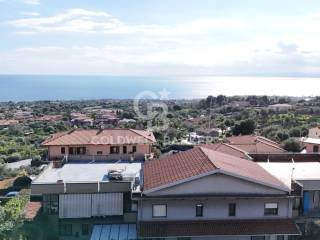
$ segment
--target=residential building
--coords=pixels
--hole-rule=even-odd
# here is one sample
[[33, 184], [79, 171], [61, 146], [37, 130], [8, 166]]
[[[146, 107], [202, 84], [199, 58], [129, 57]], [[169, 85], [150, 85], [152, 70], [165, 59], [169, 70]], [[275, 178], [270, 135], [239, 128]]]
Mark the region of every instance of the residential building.
[[287, 152], [279, 144], [271, 140], [261, 136], [253, 135], [245, 135], [241, 136], [234, 136], [226, 138], [226, 140], [228, 144], [244, 151], [250, 154], [259, 153], [282, 153]]
[[320, 151], [320, 138], [313, 138], [307, 137], [309, 138], [302, 138], [302, 140], [301, 141], [304, 146], [307, 153], [319, 153]]
[[196, 132], [198, 135], [207, 136], [215, 138], [219, 138], [222, 134], [222, 130], [219, 128], [211, 128], [207, 129], [198, 129]]
[[20, 120], [20, 121], [33, 119], [33, 115], [31, 111], [25, 111], [19, 110], [15, 112], [13, 117], [14, 117], [15, 120]]
[[[117, 238], [112, 234], [110, 235], [111, 239], [137, 239], [136, 234], [136, 218], [137, 204], [131, 200], [131, 192], [139, 190], [140, 175], [142, 163], [137, 162], [118, 161], [115, 163], [85, 163], [69, 162], [58, 168], [52, 163], [32, 182], [31, 189], [32, 197], [42, 197], [42, 208], [44, 212], [48, 214], [53, 228], [59, 229], [59, 240], [89, 240], [94, 226], [104, 226], [109, 228], [112, 232], [116, 231]], [[118, 238], [119, 228], [122, 232], [126, 229], [125, 237]]]
[[34, 120], [38, 121], [49, 122], [55, 121], [59, 121], [63, 120], [63, 116], [61, 115], [46, 115], [39, 117]]
[[273, 110], [281, 112], [282, 111], [286, 111], [291, 109], [294, 107], [290, 104], [287, 104], [283, 103], [285, 104], [277, 104], [269, 105], [268, 108]]
[[82, 127], [89, 127], [93, 126], [94, 121], [93, 118], [90, 117], [85, 114], [78, 112], [73, 112], [70, 114], [71, 120], [71, 122], [73, 126]]
[[94, 123], [94, 120], [92, 118], [88, 117], [84, 116], [86, 117], [81, 117], [73, 118], [71, 121], [72, 125], [78, 127], [92, 127]]
[[118, 123], [120, 119], [117, 116], [116, 112], [114, 110], [106, 109], [102, 109], [98, 111], [97, 110], [95, 120], [95, 124], [99, 125], [110, 124], [116, 124]]
[[308, 137], [311, 138], [320, 138], [320, 126], [319, 126], [317, 127], [316, 127], [309, 129]]
[[235, 146], [225, 143], [217, 143], [213, 144], [204, 144], [200, 146], [205, 148], [231, 155], [237, 157], [250, 160], [252, 159], [249, 154], [249, 153]]
[[48, 159], [51, 160], [61, 159], [66, 157], [66, 160], [93, 161], [120, 160], [118, 159], [127, 160], [142, 160], [146, 158], [152, 157], [152, 146], [156, 141], [153, 133], [145, 130], [127, 129], [76, 129], [66, 132], [62, 132], [52, 135], [43, 142], [42, 145], [48, 148]]
[[0, 129], [10, 127], [8, 126], [13, 126], [19, 124], [19, 121], [15, 120], [0, 120]]
[[294, 236], [300, 235], [300, 231], [292, 219], [292, 201], [290, 188], [255, 162], [236, 157], [202, 147], [196, 147], [190, 150], [161, 158], [157, 160], [146, 161], [143, 168], [143, 182], [141, 195], [134, 193], [133, 198], [138, 201], [138, 237], [142, 239], [188, 239], [259, 240], [290, 239]]
[[291, 193], [293, 199], [292, 210], [296, 221], [304, 232], [310, 232], [310, 226], [308, 223], [311, 219], [320, 217], [320, 179], [319, 175], [320, 169], [320, 153], [281, 153], [279, 154], [251, 154], [252, 160], [256, 162], [265, 169], [289, 187], [291, 186]]

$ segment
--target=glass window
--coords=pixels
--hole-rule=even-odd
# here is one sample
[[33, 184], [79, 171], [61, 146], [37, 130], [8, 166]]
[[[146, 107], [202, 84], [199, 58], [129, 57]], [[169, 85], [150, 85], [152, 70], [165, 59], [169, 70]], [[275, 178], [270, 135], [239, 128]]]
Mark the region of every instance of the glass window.
[[57, 195], [50, 194], [48, 195], [44, 195], [43, 198], [43, 202], [44, 212], [48, 213], [49, 215], [53, 215], [58, 213], [59, 207], [59, 196]]
[[163, 204], [158, 204], [160, 205], [156, 204], [158, 205], [153, 205], [152, 214], [153, 217], [166, 217], [167, 215], [167, 205]]
[[86, 152], [86, 147], [77, 147], [76, 149], [76, 153], [79, 155], [87, 153]]
[[103, 152], [101, 151], [97, 151], [97, 155], [102, 155]]
[[69, 147], [69, 154], [72, 155], [74, 154], [74, 148], [73, 147]]
[[132, 212], [136, 212], [138, 208], [138, 206], [137, 202], [132, 202], [131, 206], [131, 210]]
[[72, 236], [72, 224], [59, 224], [59, 235], [62, 236]]
[[89, 235], [90, 227], [90, 225], [88, 224], [82, 224], [82, 235]]
[[133, 153], [137, 152], [137, 148], [138, 147], [134, 146], [133, 145], [132, 150]]
[[65, 154], [65, 147], [61, 147], [61, 154]]
[[314, 145], [313, 148], [313, 152], [319, 152], [319, 146], [318, 145]]
[[234, 203], [230, 203], [229, 206], [229, 216], [236, 216], [236, 204]]
[[265, 207], [264, 212], [265, 215], [278, 215], [278, 203], [265, 203]]
[[284, 236], [283, 235], [279, 235], [278, 237], [277, 235], [277, 240], [285, 240]]
[[265, 236], [254, 236], [250, 238], [252, 239], [250, 240], [265, 240]]
[[196, 216], [198, 217], [202, 217], [203, 215], [203, 204], [197, 204], [196, 207]]
[[127, 152], [127, 146], [123, 146], [123, 154], [126, 154]]
[[113, 146], [111, 147], [110, 148], [110, 154], [119, 154], [120, 152], [120, 147], [118, 146]]

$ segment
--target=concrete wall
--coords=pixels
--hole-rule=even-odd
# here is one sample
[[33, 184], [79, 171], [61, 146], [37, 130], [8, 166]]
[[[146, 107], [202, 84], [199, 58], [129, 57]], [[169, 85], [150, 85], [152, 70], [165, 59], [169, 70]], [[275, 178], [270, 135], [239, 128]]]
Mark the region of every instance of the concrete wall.
[[208, 176], [188, 182], [184, 183], [152, 193], [148, 194], [148, 196], [174, 195], [178, 195], [195, 194], [285, 194], [285, 192], [261, 185], [229, 176], [221, 174], [214, 174], [209, 176]]
[[[164, 200], [156, 199], [144, 199], [139, 201], [138, 221], [155, 221], [188, 220], [195, 220], [240, 219], [254, 219], [267, 218], [264, 214], [265, 203], [278, 203], [278, 216], [267, 216], [270, 218], [287, 218], [292, 216], [291, 200], [288, 198], [260, 198], [252, 199], [248, 198], [244, 199], [220, 198], [193, 198], [178, 199], [168, 199]], [[167, 218], [152, 218], [152, 204], [167, 204]], [[236, 203], [236, 217], [228, 217], [228, 203]], [[196, 204], [204, 204], [203, 217], [196, 217], [196, 210], [195, 208]]]
[[34, 195], [41, 195], [46, 193], [55, 194], [60, 193], [64, 193], [64, 184], [59, 183], [55, 184], [34, 184], [34, 182], [31, 186], [31, 194]]
[[[82, 145], [76, 146], [77, 145], [71, 147], [86, 147], [86, 155], [97, 155], [97, 152], [100, 151], [102, 152], [102, 155], [110, 155], [110, 146], [119, 146], [117, 145]], [[137, 146], [137, 150], [136, 154], [150, 154], [151, 152], [151, 145], [149, 144], [135, 144], [137, 145], [125, 145], [126, 147], [127, 146], [127, 151], [128, 155], [131, 151], [132, 153], [132, 148], [133, 146]], [[65, 147], [65, 154], [69, 154], [68, 150], [69, 146], [49, 146], [48, 149], [48, 153], [49, 159], [52, 159], [56, 157], [62, 157], [61, 150], [62, 147]], [[119, 145], [120, 147], [120, 154], [123, 154], [123, 147], [124, 145]]]
[[94, 183], [70, 183], [62, 184], [64, 183], [44, 184], [34, 184], [34, 182], [31, 186], [31, 191], [32, 195], [52, 194], [61, 193], [95, 193], [102, 192], [100, 193], [117, 192], [129, 192], [131, 189], [131, 182], [96, 182]]

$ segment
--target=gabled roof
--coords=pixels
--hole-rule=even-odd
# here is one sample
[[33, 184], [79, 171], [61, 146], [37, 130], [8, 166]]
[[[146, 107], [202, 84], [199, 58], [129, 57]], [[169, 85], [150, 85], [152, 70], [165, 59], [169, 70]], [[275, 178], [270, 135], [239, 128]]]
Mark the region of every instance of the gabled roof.
[[197, 147], [190, 150], [165, 157], [158, 160], [152, 160], [145, 163], [144, 168], [144, 189], [145, 193], [154, 191], [205, 176], [216, 173], [220, 173], [260, 184], [284, 191], [290, 191], [284, 184], [261, 167], [257, 163], [212, 150], [202, 147]]
[[217, 151], [234, 156], [246, 159], [250, 159], [251, 157], [247, 154], [249, 153], [245, 151], [234, 146], [224, 143], [217, 143], [213, 144], [204, 144], [200, 146], [206, 148], [216, 151]]
[[271, 140], [261, 136], [251, 135], [245, 135], [241, 136], [236, 136], [228, 137], [227, 140], [229, 144], [249, 153], [277, 153], [286, 152], [279, 144]]
[[54, 134], [47, 138], [41, 145], [47, 146], [66, 145], [93, 145], [116, 144], [124, 144], [155, 143], [156, 141], [154, 136], [152, 132], [147, 131], [143, 130], [127, 129], [105, 129], [101, 130], [97, 129], [87, 129], [89, 130], [81, 129], [77, 129], [67, 132], [62, 132]]

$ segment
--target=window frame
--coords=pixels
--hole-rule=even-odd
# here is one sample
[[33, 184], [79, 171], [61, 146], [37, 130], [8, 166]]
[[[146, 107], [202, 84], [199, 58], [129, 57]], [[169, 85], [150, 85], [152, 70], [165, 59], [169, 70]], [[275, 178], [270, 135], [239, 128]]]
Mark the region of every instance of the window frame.
[[[110, 146], [110, 154], [120, 154], [120, 146]], [[113, 150], [116, 149], [116, 151]]]
[[72, 236], [73, 234], [73, 228], [72, 224], [63, 223], [59, 223], [59, 235], [62, 236]]
[[313, 151], [314, 153], [318, 153], [319, 151], [319, 145], [313, 145]]
[[43, 197], [43, 204], [44, 208], [43, 208], [45, 213], [47, 213], [49, 215], [55, 215], [59, 214], [59, 195], [55, 194], [45, 194]]
[[84, 223], [85, 224], [81, 224], [81, 232], [82, 236], [88, 236], [90, 233], [90, 224]]
[[[199, 203], [195, 205], [195, 216], [198, 217], [203, 217], [204, 213], [203, 215], [204, 210], [203, 212], [204, 209], [204, 205], [201, 203]], [[197, 211], [200, 210], [200, 212]]]
[[236, 217], [237, 208], [237, 204], [235, 203], [229, 203], [228, 206], [228, 216], [231, 217]]
[[65, 154], [66, 152], [66, 148], [65, 147], [61, 147], [61, 154]]
[[137, 147], [138, 146], [134, 145], [132, 147], [132, 153], [136, 153], [137, 151]]
[[[167, 204], [152, 204], [152, 218], [167, 218]], [[165, 206], [165, 215], [161, 216], [155, 216], [154, 213], [154, 207], [157, 206]]]
[[[277, 202], [267, 202], [265, 203], [264, 204], [264, 216], [278, 216], [279, 212], [279, 203]], [[269, 208], [265, 207], [268, 205], [266, 204], [276, 204], [277, 206], [277, 208]], [[266, 210], [268, 209], [276, 209], [276, 212], [274, 213], [267, 213]]]

